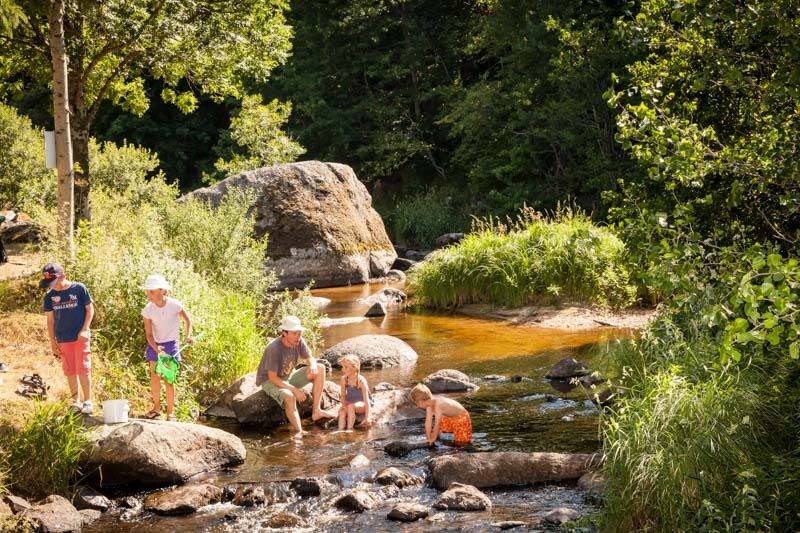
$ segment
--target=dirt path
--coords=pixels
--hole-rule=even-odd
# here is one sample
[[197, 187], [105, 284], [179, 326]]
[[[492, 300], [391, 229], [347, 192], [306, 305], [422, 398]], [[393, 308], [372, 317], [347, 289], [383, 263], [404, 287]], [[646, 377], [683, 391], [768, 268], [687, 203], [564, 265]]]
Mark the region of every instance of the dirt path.
[[458, 312], [473, 316], [497, 318], [521, 325], [561, 329], [585, 329], [602, 327], [629, 328], [641, 329], [645, 327], [655, 313], [655, 308], [634, 308], [622, 311], [614, 311], [598, 308], [575, 305], [553, 306], [530, 306], [519, 308], [500, 308], [487, 305], [472, 304], [459, 307]]
[[6, 263], [0, 264], [0, 280], [5, 280], [23, 277], [37, 272], [43, 265], [43, 253], [36, 251], [31, 251], [22, 245], [6, 243], [6, 249], [9, 259]]

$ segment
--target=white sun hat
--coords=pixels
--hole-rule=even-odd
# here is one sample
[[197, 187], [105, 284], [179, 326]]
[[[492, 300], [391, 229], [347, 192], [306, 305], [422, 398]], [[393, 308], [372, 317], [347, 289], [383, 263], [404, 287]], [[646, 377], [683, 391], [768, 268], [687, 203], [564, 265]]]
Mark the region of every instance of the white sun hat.
[[283, 331], [304, 331], [307, 329], [302, 326], [299, 318], [292, 315], [288, 315], [283, 317], [280, 324], [279, 329]]
[[148, 275], [144, 284], [144, 290], [152, 290], [159, 289], [170, 290], [171, 288], [170, 284], [165, 280], [164, 276], [158, 274]]

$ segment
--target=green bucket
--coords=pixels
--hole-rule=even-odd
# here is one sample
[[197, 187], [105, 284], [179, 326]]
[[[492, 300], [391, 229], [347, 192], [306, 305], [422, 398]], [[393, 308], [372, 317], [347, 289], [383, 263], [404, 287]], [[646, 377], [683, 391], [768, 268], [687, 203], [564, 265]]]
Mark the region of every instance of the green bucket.
[[180, 365], [179, 361], [174, 357], [163, 352], [158, 354], [158, 359], [154, 368], [155, 373], [163, 377], [168, 384], [174, 384], [177, 379], [177, 376]]

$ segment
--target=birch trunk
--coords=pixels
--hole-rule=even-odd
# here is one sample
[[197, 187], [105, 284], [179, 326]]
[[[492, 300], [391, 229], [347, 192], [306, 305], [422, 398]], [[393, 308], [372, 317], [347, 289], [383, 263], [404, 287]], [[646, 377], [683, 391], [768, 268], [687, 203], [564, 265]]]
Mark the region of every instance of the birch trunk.
[[57, 209], [59, 241], [71, 255], [73, 248], [74, 208], [74, 184], [73, 159], [70, 126], [68, 93], [68, 60], [65, 47], [64, 24], [65, 0], [54, 0], [49, 19], [50, 45], [53, 70], [53, 95], [57, 177]]

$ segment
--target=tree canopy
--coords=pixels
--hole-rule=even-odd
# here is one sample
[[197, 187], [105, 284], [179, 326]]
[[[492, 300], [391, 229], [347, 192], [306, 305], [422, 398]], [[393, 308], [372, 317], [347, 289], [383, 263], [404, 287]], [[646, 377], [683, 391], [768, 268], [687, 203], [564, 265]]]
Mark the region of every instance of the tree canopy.
[[[147, 77], [163, 82], [160, 97], [188, 113], [196, 108], [200, 91], [218, 99], [226, 96], [242, 97], [250, 85], [265, 82], [274, 68], [286, 60], [291, 46], [292, 30], [286, 23], [283, 13], [287, 6], [284, 0], [159, 0], [155, 1], [129, 0], [67, 1], [64, 26], [69, 68], [69, 97], [73, 143], [76, 160], [84, 176], [88, 171], [88, 143], [90, 127], [103, 101], [108, 100], [139, 116], [150, 106], [144, 82]], [[24, 16], [13, 32], [5, 31], [0, 35], [3, 52], [0, 56], [0, 77], [5, 92], [24, 91], [27, 86], [48, 83], [52, 78], [47, 26], [49, 2], [20, 1], [15, 4]], [[88, 184], [84, 183], [83, 195], [88, 194]]]

